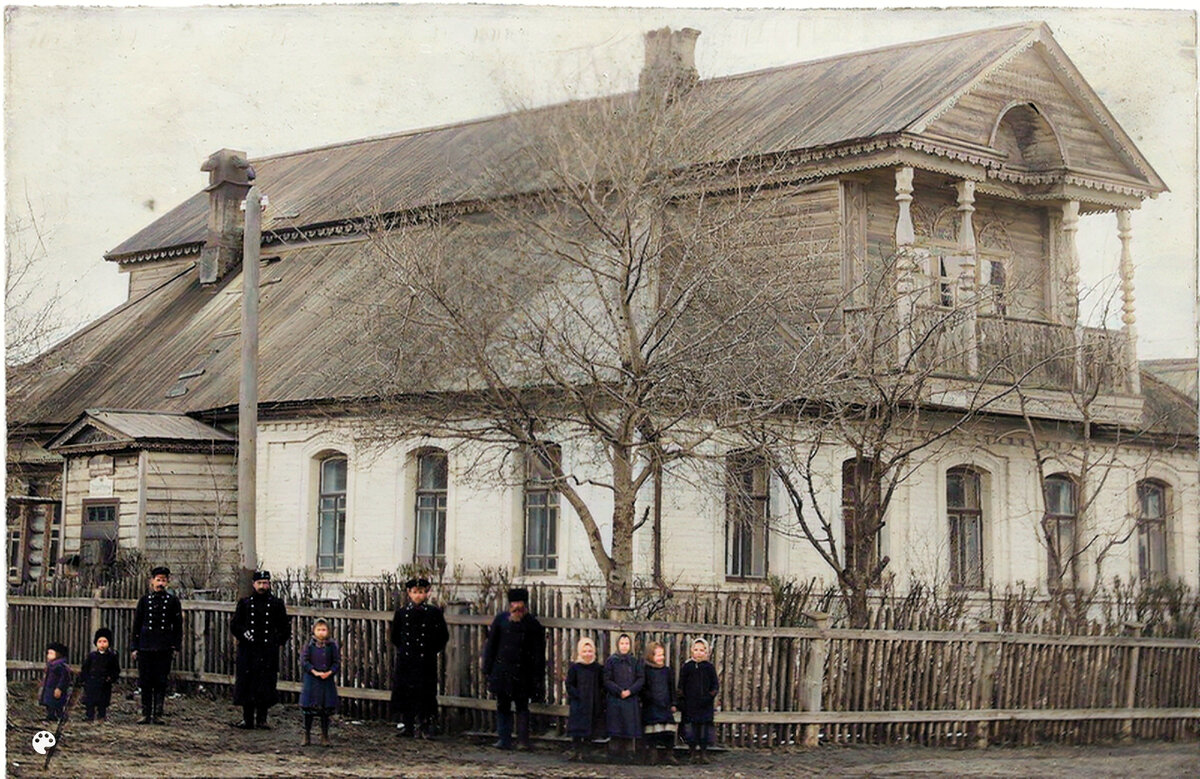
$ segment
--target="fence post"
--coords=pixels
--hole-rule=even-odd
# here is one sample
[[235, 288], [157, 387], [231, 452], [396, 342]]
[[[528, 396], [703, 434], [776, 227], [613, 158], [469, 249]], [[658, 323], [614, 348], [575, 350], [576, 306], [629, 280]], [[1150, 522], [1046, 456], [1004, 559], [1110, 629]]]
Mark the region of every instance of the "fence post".
[[[471, 663], [477, 660], [472, 653], [471, 639], [471, 625], [452, 625], [454, 633], [447, 646], [446, 671], [443, 694], [450, 696], [474, 697], [470, 685]], [[471, 613], [471, 604], [467, 601], [454, 601], [447, 604], [446, 611], [451, 614], [466, 615]], [[461, 727], [472, 717], [471, 712], [456, 708], [453, 721], [457, 727]]]
[[93, 589], [93, 602], [90, 612], [90, 634], [88, 637], [89, 642], [92, 641], [95, 634], [102, 626], [102, 620], [101, 603], [103, 590], [100, 588]]
[[[1135, 707], [1140, 657], [1140, 648], [1139, 644], [1134, 644], [1130, 653], [1128, 676], [1124, 704], [1124, 708], [1131, 709]], [[1133, 719], [1124, 719], [1120, 728], [1120, 742], [1125, 743], [1131, 743], [1133, 739], [1132, 734]], [[1144, 623], [1126, 622], [1125, 627], [1128, 635], [1136, 638], [1141, 636], [1144, 628]]]
[[[829, 614], [820, 612], [805, 612], [805, 616], [813, 620], [815, 628], [823, 634], [819, 637], [815, 638], [810, 642], [807, 662], [802, 690], [802, 709], [807, 712], [818, 712], [822, 710], [822, 695], [825, 667], [828, 651], [828, 639], [823, 635], [828, 626]], [[820, 727], [819, 723], [806, 723], [804, 727], [803, 747], [818, 747]]]
[[[976, 708], [981, 710], [994, 708], [995, 672], [999, 663], [999, 642], [979, 641], [977, 648], [975, 678], [977, 685], [977, 698], [975, 702]], [[975, 748], [986, 748], [990, 742], [990, 722], [978, 720], [975, 724]], [[998, 621], [990, 618], [980, 618], [979, 629], [981, 633], [997, 632]]]
[[192, 659], [194, 676], [199, 681], [200, 674], [204, 672], [206, 667], [207, 640], [205, 628], [205, 611], [199, 608], [192, 611], [192, 634], [194, 638], [194, 655]]

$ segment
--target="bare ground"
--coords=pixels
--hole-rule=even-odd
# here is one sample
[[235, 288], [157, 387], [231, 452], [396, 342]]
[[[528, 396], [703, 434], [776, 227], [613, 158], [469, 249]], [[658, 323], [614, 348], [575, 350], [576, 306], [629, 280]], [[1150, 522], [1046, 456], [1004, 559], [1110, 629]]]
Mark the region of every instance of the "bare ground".
[[245, 732], [229, 727], [239, 714], [225, 699], [214, 701], [199, 695], [168, 700], [166, 727], [136, 726], [137, 702], [115, 694], [107, 724], [91, 725], [71, 718], [47, 774], [42, 771], [43, 758], [32, 751], [32, 735], [43, 728], [32, 682], [16, 682], [9, 685], [7, 733], [7, 776], [237, 777], [244, 776], [387, 776], [632, 777], [1082, 777], [1097, 779], [1136, 776], [1140, 779], [1200, 777], [1200, 745], [1196, 743], [1143, 743], [1127, 746], [996, 748], [979, 751], [896, 746], [880, 747], [823, 747], [813, 750], [733, 750], [714, 755], [711, 765], [660, 768], [565, 763], [561, 745], [544, 742], [532, 753], [498, 752], [479, 740], [445, 737], [433, 743], [402, 739], [388, 723], [335, 720], [330, 748], [300, 746], [300, 710], [293, 704], [273, 708], [272, 730]]

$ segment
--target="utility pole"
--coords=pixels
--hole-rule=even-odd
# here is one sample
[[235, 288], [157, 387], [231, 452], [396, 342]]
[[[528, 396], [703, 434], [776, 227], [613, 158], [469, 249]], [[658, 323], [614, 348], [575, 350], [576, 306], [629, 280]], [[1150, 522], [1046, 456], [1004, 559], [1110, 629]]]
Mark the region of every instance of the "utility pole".
[[239, 392], [238, 437], [238, 520], [241, 567], [238, 584], [240, 598], [251, 593], [252, 575], [257, 566], [256, 539], [256, 466], [258, 383], [258, 334], [260, 255], [262, 212], [265, 200], [257, 186], [252, 186], [244, 199], [245, 221], [243, 241], [243, 284], [241, 318], [241, 368]]

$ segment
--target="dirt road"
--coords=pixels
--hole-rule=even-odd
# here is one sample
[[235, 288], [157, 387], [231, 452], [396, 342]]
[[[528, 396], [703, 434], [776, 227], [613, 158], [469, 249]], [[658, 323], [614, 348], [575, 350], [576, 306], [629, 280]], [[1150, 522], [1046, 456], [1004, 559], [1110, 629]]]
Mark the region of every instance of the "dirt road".
[[[69, 724], [48, 776], [191, 777], [300, 776], [525, 777], [849, 777], [1084, 777], [1098, 779], [1135, 776], [1141, 779], [1200, 777], [1200, 745], [1196, 743], [1145, 743], [1124, 747], [1050, 747], [975, 751], [906, 747], [823, 747], [815, 750], [731, 751], [714, 756], [712, 765], [669, 768], [565, 763], [561, 746], [543, 743], [532, 753], [501, 753], [479, 740], [445, 738], [432, 743], [402, 739], [388, 723], [335, 721], [330, 748], [300, 746], [300, 712], [294, 704], [274, 708], [273, 730], [245, 732], [230, 727], [238, 712], [223, 698], [216, 701], [197, 696], [168, 700], [168, 726], [136, 726], [136, 702], [120, 696], [104, 725]], [[42, 759], [31, 748], [32, 737], [43, 725], [33, 701], [35, 685], [26, 682], [9, 685], [7, 773], [11, 777], [41, 776]]]

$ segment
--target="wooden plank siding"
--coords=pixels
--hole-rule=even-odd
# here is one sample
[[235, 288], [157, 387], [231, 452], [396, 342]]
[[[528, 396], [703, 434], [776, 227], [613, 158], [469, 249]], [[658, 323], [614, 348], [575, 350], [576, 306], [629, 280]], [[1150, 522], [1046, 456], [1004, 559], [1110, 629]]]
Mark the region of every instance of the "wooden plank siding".
[[929, 125], [926, 131], [940, 136], [964, 139], [987, 146], [1001, 111], [1016, 100], [1032, 102], [1042, 111], [1056, 131], [1070, 165], [1127, 176], [1139, 176], [1139, 172], [1124, 161], [1097, 127], [1095, 119], [1090, 111], [1086, 111], [1064, 87], [1038, 50], [1031, 47], [991, 74], [966, 94], [949, 110]]
[[122, 270], [129, 273], [129, 284], [128, 299], [132, 299], [140, 296], [167, 282], [176, 275], [186, 269], [198, 259], [198, 255], [192, 255], [184, 258], [140, 263], [123, 266]]
[[[964, 746], [991, 743], [1098, 743], [1128, 731], [1139, 739], [1186, 739], [1200, 723], [1200, 689], [1193, 683], [1200, 668], [1200, 642], [1174, 639], [1043, 636], [991, 633], [733, 627], [677, 623], [543, 618], [547, 631], [547, 697], [535, 710], [561, 729], [566, 711], [564, 679], [575, 644], [582, 634], [596, 637], [601, 656], [608, 654], [614, 631], [631, 632], [640, 647], [653, 640], [665, 644], [670, 662], [678, 668], [695, 636], [710, 639], [721, 683], [717, 719], [722, 744], [741, 747], [763, 747], [801, 743], [807, 725], [826, 743], [917, 743]], [[392, 612], [290, 607], [294, 641], [282, 653], [280, 690], [295, 694], [300, 677], [298, 649], [316, 615], [329, 620], [332, 634], [342, 647], [344, 667], [338, 680], [344, 712], [353, 716], [385, 716], [391, 658], [387, 637]], [[36, 673], [42, 667], [45, 642], [60, 639], [68, 643], [73, 661], [88, 647], [93, 623], [114, 628], [117, 651], [125, 655], [135, 600], [8, 598], [8, 669], [10, 677]], [[457, 605], [447, 611], [452, 640], [441, 660], [439, 688], [445, 726], [480, 731], [493, 727], [492, 709], [479, 661], [491, 615], [460, 614]], [[228, 687], [232, 683], [234, 648], [228, 632], [232, 603], [184, 600], [185, 640], [173, 669], [176, 680]], [[812, 658], [828, 649], [820, 673], [822, 696], [819, 711], [806, 704], [801, 688]], [[1132, 698], [1128, 696], [1133, 653], [1139, 654]], [[979, 663], [984, 652], [999, 657], [999, 664]]]

